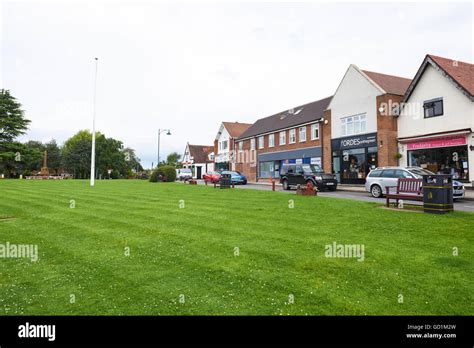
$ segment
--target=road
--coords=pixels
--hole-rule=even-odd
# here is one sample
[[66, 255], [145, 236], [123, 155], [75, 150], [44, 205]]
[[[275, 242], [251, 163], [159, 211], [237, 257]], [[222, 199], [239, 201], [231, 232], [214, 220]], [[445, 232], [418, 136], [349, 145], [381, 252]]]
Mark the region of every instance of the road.
[[[335, 197], [339, 198], [352, 199], [362, 201], [366, 201], [380, 203], [382, 204], [386, 201], [382, 198], [378, 199], [373, 197], [369, 194], [365, 192], [342, 190], [338, 190], [334, 192], [322, 191], [317, 194], [324, 197]], [[456, 210], [474, 213], [474, 200], [462, 199], [464, 200], [458, 200], [454, 202], [454, 209]], [[264, 190], [271, 191], [271, 185], [255, 184], [250, 184], [245, 185], [236, 185], [235, 187], [238, 189], [251, 189]], [[276, 187], [276, 191], [289, 194], [294, 194], [297, 192], [294, 190], [287, 191], [283, 190], [281, 186], [277, 185]], [[410, 201], [409, 204], [418, 205], [416, 204], [422, 205], [422, 202]], [[199, 181], [198, 184], [204, 184], [204, 181]]]

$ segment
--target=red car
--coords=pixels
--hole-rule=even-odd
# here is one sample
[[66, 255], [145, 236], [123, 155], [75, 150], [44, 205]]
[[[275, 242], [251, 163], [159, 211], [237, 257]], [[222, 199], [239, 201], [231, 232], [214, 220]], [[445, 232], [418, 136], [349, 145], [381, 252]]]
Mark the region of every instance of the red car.
[[216, 172], [209, 172], [204, 175], [203, 178], [205, 182], [215, 183], [219, 182], [220, 178], [220, 173]]

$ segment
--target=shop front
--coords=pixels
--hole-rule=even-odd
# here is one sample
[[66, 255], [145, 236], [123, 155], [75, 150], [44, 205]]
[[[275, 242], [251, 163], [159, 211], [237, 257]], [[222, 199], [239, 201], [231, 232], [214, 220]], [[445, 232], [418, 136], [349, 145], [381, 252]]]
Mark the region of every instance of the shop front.
[[378, 159], [377, 133], [370, 133], [361, 135], [332, 139], [331, 143], [332, 151], [332, 171], [339, 183], [346, 184], [365, 184], [365, 179], [368, 173], [377, 167]]
[[305, 148], [294, 150], [278, 152], [272, 152], [260, 154], [258, 156], [258, 178], [260, 179], [279, 178], [281, 166], [286, 163], [294, 163], [298, 164], [301, 163], [316, 164], [322, 167], [322, 152], [321, 147], [313, 147], [311, 148]]
[[407, 155], [407, 166], [418, 166], [438, 174], [452, 174], [454, 179], [464, 182], [469, 182], [470, 178], [469, 167], [469, 151], [466, 134], [449, 135], [411, 140], [399, 140], [406, 145]]

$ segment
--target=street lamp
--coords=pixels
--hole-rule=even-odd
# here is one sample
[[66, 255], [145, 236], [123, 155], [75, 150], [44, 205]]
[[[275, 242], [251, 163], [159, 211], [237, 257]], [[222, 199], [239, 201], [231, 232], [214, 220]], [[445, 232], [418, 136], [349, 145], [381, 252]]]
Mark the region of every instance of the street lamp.
[[91, 159], [91, 167], [90, 186], [93, 187], [95, 183], [95, 150], [96, 144], [95, 129], [96, 109], [96, 105], [97, 83], [98, 62], [98, 58], [95, 58], [95, 72], [94, 87], [93, 108], [93, 116], [92, 137]]
[[160, 162], [160, 137], [161, 133], [166, 132], [166, 135], [171, 135], [171, 133], [169, 129], [158, 129], [158, 158], [157, 167], [159, 166]]

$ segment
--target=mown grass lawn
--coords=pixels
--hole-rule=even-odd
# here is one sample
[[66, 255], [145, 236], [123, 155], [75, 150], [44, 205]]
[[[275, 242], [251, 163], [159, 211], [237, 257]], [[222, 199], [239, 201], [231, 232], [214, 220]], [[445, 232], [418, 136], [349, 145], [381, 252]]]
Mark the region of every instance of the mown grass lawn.
[[[237, 315], [474, 315], [474, 214], [458, 212], [445, 216], [386, 210], [373, 203], [323, 197], [302, 197], [275, 192], [247, 190], [219, 190], [209, 187], [135, 181], [100, 181], [91, 189], [86, 181], [33, 181], [1, 180], [0, 185], [0, 243], [38, 244], [39, 260], [0, 258], [0, 315]], [[325, 258], [325, 246], [334, 242], [365, 245], [365, 259], [362, 263], [353, 258]], [[294, 209], [289, 208], [288, 199], [294, 199]], [[459, 248], [459, 256], [453, 256], [453, 247]], [[75, 208], [70, 208], [71, 200], [75, 200]], [[125, 256], [126, 248], [130, 248], [130, 256]], [[290, 295], [294, 295], [294, 303], [289, 303]]]

